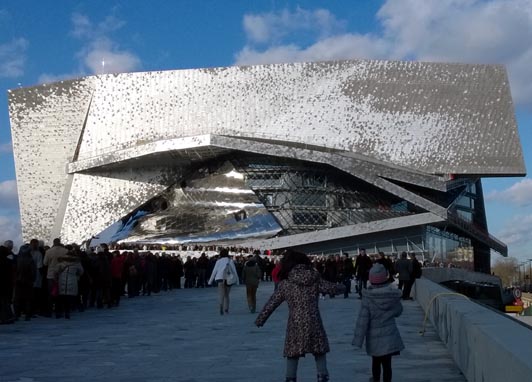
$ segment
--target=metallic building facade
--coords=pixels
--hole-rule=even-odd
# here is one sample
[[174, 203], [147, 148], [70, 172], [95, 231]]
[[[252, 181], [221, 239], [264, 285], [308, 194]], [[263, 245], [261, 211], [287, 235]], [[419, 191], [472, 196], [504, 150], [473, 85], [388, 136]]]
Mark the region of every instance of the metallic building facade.
[[308, 251], [351, 247], [386, 236], [406, 234], [423, 237], [423, 246], [436, 236], [470, 244], [478, 269], [484, 269], [491, 249], [506, 254], [506, 246], [488, 233], [480, 177], [525, 175], [525, 169], [506, 72], [502, 66], [357, 60], [101, 75], [9, 91], [9, 105], [24, 239], [37, 237], [49, 239], [60, 235], [66, 242], [83, 242], [114, 224], [116, 240], [141, 242], [230, 242], [272, 248], [297, 246]]

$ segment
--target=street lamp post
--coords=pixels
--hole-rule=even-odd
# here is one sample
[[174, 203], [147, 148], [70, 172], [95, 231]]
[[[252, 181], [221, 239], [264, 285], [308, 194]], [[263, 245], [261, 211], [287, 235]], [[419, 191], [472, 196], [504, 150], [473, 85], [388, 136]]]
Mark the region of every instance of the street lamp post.
[[528, 293], [532, 292], [532, 259], [528, 259], [529, 267], [529, 279], [527, 291]]
[[519, 287], [522, 288], [523, 288], [524, 283], [526, 278], [526, 269], [525, 267], [522, 274], [521, 272], [521, 267], [522, 269], [523, 265], [526, 265], [526, 262], [520, 262], [519, 265]]

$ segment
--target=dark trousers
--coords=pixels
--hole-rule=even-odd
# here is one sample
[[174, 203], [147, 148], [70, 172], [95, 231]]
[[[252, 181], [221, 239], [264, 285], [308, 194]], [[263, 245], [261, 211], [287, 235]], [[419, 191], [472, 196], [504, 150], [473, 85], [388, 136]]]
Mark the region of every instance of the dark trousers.
[[256, 309], [257, 299], [256, 297], [258, 285], [246, 285], [246, 291], [248, 306], [250, 312], [255, 313]]
[[194, 286], [195, 278], [192, 276], [188, 276], [190, 277], [185, 277], [184, 289], [185, 288], [193, 288]]
[[402, 299], [410, 299], [410, 295], [411, 289], [415, 280], [399, 280], [398, 287], [400, 290], [401, 288], [403, 292], [402, 295]]
[[127, 284], [128, 296], [130, 298], [134, 297], [139, 295], [139, 288], [140, 290], [139, 280], [137, 276], [129, 276]]
[[11, 298], [6, 295], [0, 295], [0, 324], [4, 324], [11, 323], [13, 322], [15, 317], [11, 308]]
[[30, 318], [32, 314], [33, 285], [30, 283], [26, 283], [16, 282], [15, 292], [14, 307], [16, 317], [20, 317], [22, 312], [24, 312], [26, 318]]
[[350, 277], [343, 279], [343, 283], [345, 287], [344, 294], [344, 298], [347, 298], [348, 296], [351, 291], [351, 279]]
[[198, 279], [196, 287], [205, 287], [206, 283], [206, 270], [204, 269], [199, 269], [198, 272]]
[[119, 305], [122, 292], [122, 279], [120, 278], [113, 278], [112, 280], [111, 293], [111, 301], [112, 305], [117, 306]]
[[57, 310], [56, 301], [56, 297], [52, 295], [51, 291], [54, 284], [54, 280], [52, 279], [47, 279], [47, 293], [48, 311], [51, 315], [54, 311], [54, 309]]
[[79, 283], [79, 309], [80, 311], [84, 311], [88, 307], [89, 303], [90, 289], [91, 291], [90, 284], [86, 280], [84, 281]]
[[59, 308], [56, 312], [56, 317], [59, 318], [62, 314], [58, 312], [64, 312], [64, 314], [65, 318], [69, 319], [71, 310], [74, 305], [74, 302], [76, 298], [76, 296], [63, 295], [59, 295], [57, 299], [57, 304]]
[[357, 287], [359, 296], [361, 296], [362, 292], [362, 289], [367, 289], [367, 284], [368, 280], [367, 278], [363, 278], [359, 277], [357, 281]]
[[384, 355], [386, 356], [372, 357], [372, 375], [374, 381], [380, 381], [381, 371], [381, 366], [382, 368], [383, 382], [392, 382], [392, 370], [391, 365], [392, 355]]
[[32, 303], [32, 315], [35, 315], [39, 313], [43, 312], [43, 303], [42, 288], [35, 288], [34, 286], [33, 290]]

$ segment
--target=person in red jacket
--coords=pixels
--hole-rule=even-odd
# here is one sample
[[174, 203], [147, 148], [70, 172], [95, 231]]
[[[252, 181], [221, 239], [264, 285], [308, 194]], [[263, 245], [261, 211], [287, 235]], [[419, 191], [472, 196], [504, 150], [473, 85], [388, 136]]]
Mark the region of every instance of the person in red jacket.
[[274, 269], [272, 271], [272, 280], [274, 283], [274, 290], [277, 290], [280, 279], [278, 275], [281, 268], [281, 264], [279, 260], [276, 260]]
[[113, 258], [111, 262], [111, 274], [112, 278], [111, 293], [111, 302], [109, 305], [119, 306], [120, 298], [122, 290], [122, 281], [123, 269], [125, 260], [125, 256], [118, 251], [113, 251]]

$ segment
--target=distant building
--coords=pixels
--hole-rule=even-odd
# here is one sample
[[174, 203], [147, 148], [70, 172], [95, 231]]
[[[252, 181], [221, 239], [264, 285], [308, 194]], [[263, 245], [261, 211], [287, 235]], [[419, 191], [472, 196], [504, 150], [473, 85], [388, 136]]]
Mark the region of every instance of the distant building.
[[270, 249], [294, 246], [311, 253], [332, 253], [365, 247], [368, 252], [398, 253], [404, 250], [420, 253], [427, 260], [444, 261], [448, 259], [474, 265], [476, 270], [489, 271], [491, 250], [507, 255], [507, 246], [488, 233], [480, 177], [525, 175], [525, 168], [506, 71], [503, 66], [357, 60], [100, 75], [9, 91], [9, 106], [24, 240], [61, 236], [64, 242], [82, 242], [112, 226], [112, 240], [142, 243], [235, 243]]

